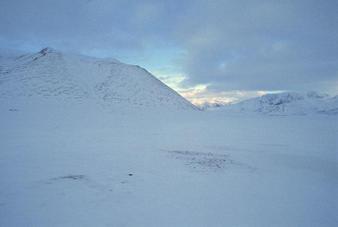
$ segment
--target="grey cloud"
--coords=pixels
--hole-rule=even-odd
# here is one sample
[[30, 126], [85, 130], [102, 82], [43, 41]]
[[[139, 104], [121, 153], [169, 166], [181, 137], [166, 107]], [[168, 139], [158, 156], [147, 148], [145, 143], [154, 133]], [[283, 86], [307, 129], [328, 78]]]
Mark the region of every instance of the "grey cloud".
[[207, 1], [197, 0], [181, 1], [177, 0], [165, 1], [91, 0], [87, 1], [75, 0], [33, 0], [29, 1], [15, 0], [1, 0], [0, 5], [0, 45], [13, 47], [17, 46], [34, 49], [44, 46], [52, 46], [60, 49], [91, 53], [123, 52], [134, 55], [142, 54], [143, 49], [169, 48], [175, 46], [185, 51], [185, 56], [176, 63], [189, 78], [186, 82], [191, 85], [203, 83], [210, 84], [210, 89], [221, 91], [226, 90], [337, 90], [338, 72], [338, 17], [336, 11], [338, 4], [335, 0], [319, 1], [312, 0], [274, 1], [255, 0], [247, 1], [241, 0]]
[[166, 11], [166, 7], [155, 1], [151, 2], [127, 1], [92, 0], [94, 1], [42, 0], [22, 1], [16, 0], [5, 0], [0, 2], [0, 14], [1, 38], [9, 40], [13, 40], [32, 43], [38, 46], [45, 43], [66, 49], [72, 48], [79, 50], [92, 48], [131, 49], [142, 49], [146, 43], [159, 37], [163, 37], [168, 29], [166, 29], [168, 23], [160, 19]]
[[[214, 89], [225, 90], [245, 89], [250, 90], [328, 90], [338, 79], [338, 45], [336, 41], [338, 37], [338, 17], [335, 11], [338, 5], [333, 1], [318, 2], [312, 1], [250, 1], [250, 4], [236, 1], [221, 1], [217, 2], [206, 3], [198, 8], [199, 16], [191, 15], [195, 20], [188, 21], [181, 31], [189, 31], [181, 36], [190, 53], [184, 63], [185, 69], [190, 77], [188, 81], [193, 84], [198, 83], [210, 83]], [[185, 29], [190, 26], [194, 29]]]

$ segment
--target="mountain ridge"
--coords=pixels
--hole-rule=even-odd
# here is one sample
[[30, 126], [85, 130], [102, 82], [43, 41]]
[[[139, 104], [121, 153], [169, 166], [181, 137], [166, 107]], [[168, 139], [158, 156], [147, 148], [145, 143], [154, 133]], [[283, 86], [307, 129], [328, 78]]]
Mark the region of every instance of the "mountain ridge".
[[338, 96], [331, 97], [327, 94], [322, 94], [312, 91], [306, 93], [292, 92], [284, 92], [280, 93], [268, 94], [258, 97], [253, 98], [236, 103], [232, 104], [215, 106], [211, 106], [210, 110], [211, 109], [216, 109], [222, 111], [236, 113], [256, 113], [268, 115], [304, 115], [315, 114], [338, 115]]
[[181, 96], [176, 92], [156, 78], [145, 69], [139, 66], [126, 64], [114, 59], [103, 59], [74, 54], [66, 54], [51, 48], [47, 47], [36, 53], [22, 55], [1, 61], [0, 68], [0, 98], [28, 97], [61, 98], [69, 100], [78, 100], [95, 99], [105, 105], [122, 106], [126, 105], [143, 107], [148, 108], [191, 109], [197, 109], [195, 106]]

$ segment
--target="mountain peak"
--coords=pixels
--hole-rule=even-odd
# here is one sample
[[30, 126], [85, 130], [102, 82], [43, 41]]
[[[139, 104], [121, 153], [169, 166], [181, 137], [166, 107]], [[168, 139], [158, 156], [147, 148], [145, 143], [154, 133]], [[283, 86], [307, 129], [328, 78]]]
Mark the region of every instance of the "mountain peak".
[[51, 98], [68, 101], [72, 103], [80, 103], [91, 102], [95, 99], [94, 103], [114, 109], [119, 108], [152, 108], [187, 109], [196, 109], [193, 105], [173, 90], [168, 87], [157, 79], [143, 68], [131, 65], [120, 63], [114, 63], [113, 65], [111, 60], [101, 59], [75, 54], [65, 54], [47, 46], [37, 53], [26, 55], [11, 60], [11, 62], [4, 64], [0, 64], [1, 71], [0, 72], [0, 98], [21, 98], [38, 97], [42, 99]]
[[46, 55], [48, 53], [54, 53], [58, 52], [54, 49], [50, 47], [46, 47], [39, 51], [40, 54]]
[[338, 113], [338, 108], [337, 103], [335, 99], [326, 94], [322, 94], [315, 92], [311, 91], [311, 92], [304, 93], [288, 92], [272, 94], [268, 94], [258, 97], [247, 100], [234, 104], [222, 107], [224, 108], [222, 109], [237, 112], [252, 112], [275, 115], [304, 115], [317, 113], [330, 115]]
[[310, 91], [306, 93], [306, 95], [309, 99], [310, 98], [320, 99], [329, 97], [329, 95], [324, 93], [319, 93], [315, 91]]

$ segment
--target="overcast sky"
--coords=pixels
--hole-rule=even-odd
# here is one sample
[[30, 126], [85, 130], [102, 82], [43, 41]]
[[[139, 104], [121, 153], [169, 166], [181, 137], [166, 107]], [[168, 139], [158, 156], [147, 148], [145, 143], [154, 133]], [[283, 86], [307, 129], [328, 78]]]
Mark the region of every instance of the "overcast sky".
[[48, 45], [60, 50], [77, 52], [100, 57], [115, 57], [128, 63], [138, 64], [146, 68], [171, 86], [187, 96], [227, 101], [256, 94], [261, 94], [265, 91], [282, 91], [286, 90], [299, 91], [314, 90], [338, 94], [338, 0], [332, 0], [285, 0], [281, 1], [247, 0], [199, 1], [169, 0], [165, 1], [89, 0], [0, 0], [0, 47], [18, 49], [29, 51], [36, 51]]

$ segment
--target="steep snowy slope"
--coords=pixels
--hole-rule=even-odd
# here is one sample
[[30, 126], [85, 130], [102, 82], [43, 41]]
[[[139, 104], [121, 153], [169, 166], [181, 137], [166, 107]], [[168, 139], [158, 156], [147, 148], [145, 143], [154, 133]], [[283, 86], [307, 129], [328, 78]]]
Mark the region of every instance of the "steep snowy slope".
[[259, 113], [276, 115], [296, 115], [319, 114], [338, 114], [338, 106], [337, 97], [330, 97], [325, 94], [319, 94], [315, 92], [309, 92], [305, 94], [289, 92], [284, 92], [286, 93], [269, 94], [259, 97], [243, 101], [239, 103], [229, 105], [219, 108], [226, 111], [234, 112], [251, 113]]
[[108, 59], [100, 59], [84, 56], [69, 54], [65, 54], [49, 48], [46, 48], [35, 54], [22, 55], [18, 57], [0, 61], [0, 98], [27, 97], [55, 97], [70, 100], [77, 102], [85, 102], [87, 99], [106, 106], [142, 106], [146, 108], [155, 108], [159, 107], [175, 109], [195, 109], [193, 105], [157, 79], [144, 69], [138, 66], [123, 64], [116, 60]]

